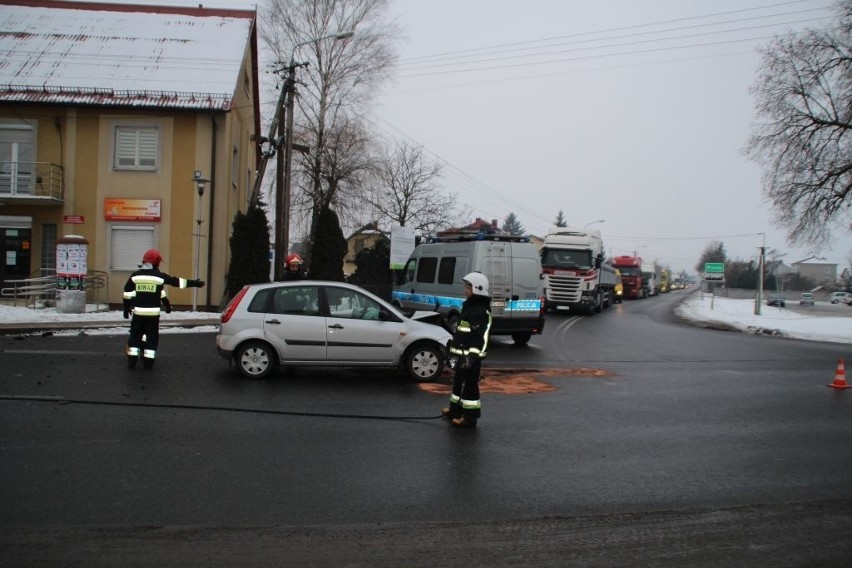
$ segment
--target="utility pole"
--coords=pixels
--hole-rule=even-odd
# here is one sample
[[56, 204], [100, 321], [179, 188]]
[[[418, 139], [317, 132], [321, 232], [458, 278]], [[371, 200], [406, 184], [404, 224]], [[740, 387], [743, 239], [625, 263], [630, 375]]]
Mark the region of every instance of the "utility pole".
[[755, 315], [761, 315], [763, 292], [763, 287], [765, 267], [765, 232], [763, 235], [763, 246], [760, 247], [759, 268], [758, 272], [757, 293], [754, 312]]
[[[282, 174], [283, 202], [282, 212], [284, 221], [281, 233], [282, 249], [281, 258], [277, 254], [278, 247], [276, 245], [276, 269], [280, 270], [281, 277], [283, 278], [285, 258], [289, 249], [289, 224], [291, 208], [291, 193], [293, 138], [293, 123], [295, 88], [295, 71], [298, 66], [291, 58], [286, 85], [287, 92], [286, 107], [286, 119], [285, 150], [283, 158], [283, 166], [279, 165], [279, 170]], [[282, 160], [278, 159], [280, 165]], [[276, 280], [281, 279], [276, 276]]]

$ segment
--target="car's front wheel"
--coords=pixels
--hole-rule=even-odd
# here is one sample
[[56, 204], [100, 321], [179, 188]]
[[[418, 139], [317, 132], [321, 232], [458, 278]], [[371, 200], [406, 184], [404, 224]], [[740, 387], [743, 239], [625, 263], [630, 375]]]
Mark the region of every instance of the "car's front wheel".
[[409, 349], [406, 353], [404, 361], [404, 370], [414, 379], [421, 382], [435, 381], [443, 371], [444, 364], [444, 360], [442, 348], [438, 345], [434, 343], [423, 342], [415, 345]]
[[245, 377], [255, 379], [261, 379], [270, 375], [277, 366], [277, 357], [274, 351], [268, 344], [258, 341], [251, 341], [240, 346], [235, 355], [234, 359], [239, 370]]

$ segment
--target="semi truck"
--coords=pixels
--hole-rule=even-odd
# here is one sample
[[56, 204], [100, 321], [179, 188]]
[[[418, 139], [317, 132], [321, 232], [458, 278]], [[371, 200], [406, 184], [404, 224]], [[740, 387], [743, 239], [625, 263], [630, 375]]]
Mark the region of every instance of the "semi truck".
[[623, 289], [623, 297], [629, 299], [640, 299], [645, 297], [642, 273], [641, 269], [642, 261], [642, 257], [622, 255], [612, 259], [612, 265], [621, 273]]
[[660, 293], [666, 293], [670, 292], [672, 284], [671, 282], [670, 271], [669, 269], [664, 268], [659, 271], [660, 277]]
[[658, 271], [658, 266], [653, 262], [645, 261], [641, 263], [641, 267], [643, 282], [643, 286], [645, 290], [645, 297], [659, 295], [660, 289], [660, 285]]
[[556, 227], [546, 236], [540, 252], [544, 290], [545, 310], [551, 310], [561, 307], [588, 313], [598, 313], [615, 303], [615, 287], [618, 281], [615, 269], [610, 265], [603, 262], [603, 246], [600, 231], [562, 227]]

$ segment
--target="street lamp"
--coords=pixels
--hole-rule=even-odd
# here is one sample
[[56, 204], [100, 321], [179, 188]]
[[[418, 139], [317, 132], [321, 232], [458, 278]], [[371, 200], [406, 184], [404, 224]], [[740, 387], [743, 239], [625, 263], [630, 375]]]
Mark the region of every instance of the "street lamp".
[[604, 223], [605, 221], [604, 219], [600, 219], [600, 220], [593, 221], [584, 225], [584, 228], [586, 228], [593, 224]]
[[276, 181], [277, 196], [276, 203], [276, 227], [275, 268], [274, 272], [275, 280], [280, 280], [284, 273], [284, 263], [289, 247], [289, 234], [291, 183], [292, 174], [291, 170], [293, 146], [293, 115], [295, 92], [295, 69], [307, 63], [297, 64], [294, 59], [296, 51], [302, 46], [328, 39], [343, 40], [353, 36], [355, 31], [345, 31], [304, 41], [293, 46], [288, 66], [288, 77], [285, 83], [285, 87], [287, 95], [286, 106], [286, 129], [284, 133], [285, 149], [283, 157], [283, 164], [279, 154], [279, 172], [283, 169], [283, 176], [279, 173]]
[[[200, 250], [201, 234], [201, 225], [203, 221], [201, 218], [202, 212], [202, 198], [207, 184], [210, 180], [204, 178], [200, 170], [195, 170], [192, 179], [195, 183], [198, 196], [198, 208], [197, 212], [198, 218], [195, 219], [196, 225], [194, 236], [195, 240], [194, 265], [194, 273], [193, 278], [198, 280], [199, 276]], [[193, 311], [197, 311], [197, 288], [193, 288], [192, 293], [192, 305]]]

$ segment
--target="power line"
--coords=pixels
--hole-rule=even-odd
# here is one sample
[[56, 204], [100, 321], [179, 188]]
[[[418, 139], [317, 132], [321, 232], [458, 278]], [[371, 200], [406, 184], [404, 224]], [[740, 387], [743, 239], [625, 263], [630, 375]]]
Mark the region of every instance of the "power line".
[[421, 59], [427, 59], [435, 57], [448, 56], [459, 54], [472, 53], [494, 49], [563, 39], [580, 37], [599, 34], [637, 29], [654, 26], [714, 17], [767, 9], [801, 3], [806, 0], [791, 0], [791, 1], [774, 4], [762, 7], [747, 8], [723, 12], [714, 13], [697, 16], [693, 16], [648, 23], [579, 33], [525, 41], [502, 44], [480, 48], [475, 48], [424, 56], [409, 58], [402, 61], [415, 61]]

